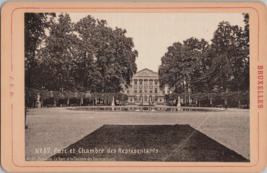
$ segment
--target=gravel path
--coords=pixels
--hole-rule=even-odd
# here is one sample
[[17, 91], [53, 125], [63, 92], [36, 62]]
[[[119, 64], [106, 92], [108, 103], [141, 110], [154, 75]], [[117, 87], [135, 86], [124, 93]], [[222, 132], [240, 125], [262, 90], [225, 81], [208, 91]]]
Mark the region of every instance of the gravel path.
[[250, 154], [249, 133], [250, 129], [249, 114], [249, 110], [231, 109], [219, 112], [161, 112], [163, 113], [155, 112], [104, 112], [82, 111], [69, 110], [65, 108], [43, 108], [39, 109], [29, 109], [26, 122], [29, 128], [26, 131], [25, 141], [26, 155], [26, 160], [45, 160], [55, 154], [47, 151], [48, 150], [53, 151], [63, 149], [76, 142], [105, 124], [108, 125], [161, 125], [166, 124], [170, 125], [179, 124], [188, 124], [203, 133], [225, 146], [233, 150], [244, 157], [250, 160]]

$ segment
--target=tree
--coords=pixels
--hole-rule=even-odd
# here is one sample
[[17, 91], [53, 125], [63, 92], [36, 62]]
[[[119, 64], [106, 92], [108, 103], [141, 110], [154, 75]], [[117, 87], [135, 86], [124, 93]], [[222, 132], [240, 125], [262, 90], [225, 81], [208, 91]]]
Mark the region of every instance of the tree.
[[49, 17], [55, 17], [55, 13], [25, 13], [24, 17], [25, 17], [24, 29], [25, 37], [25, 86], [27, 87], [31, 87], [32, 85], [32, 72], [36, 65], [36, 54], [40, 45], [42, 42], [46, 37], [45, 31], [50, 27]]
[[208, 42], [203, 39], [199, 40], [195, 38], [191, 38], [186, 40], [182, 43], [174, 43], [172, 47], [168, 47], [168, 51], [161, 59], [162, 63], [159, 69], [159, 75], [160, 87], [162, 88], [166, 85], [172, 88], [175, 88], [175, 92], [181, 93], [182, 92], [188, 92], [188, 90], [197, 91], [202, 89], [200, 84], [205, 82], [203, 76], [207, 69], [209, 64], [208, 63], [209, 59], [208, 58], [208, 53], [209, 47]]
[[[214, 33], [211, 46], [207, 41], [201, 39], [191, 38], [186, 40], [181, 43], [175, 43], [169, 47], [167, 52], [161, 59], [162, 62], [159, 69], [159, 76], [160, 86], [162, 89], [166, 85], [174, 89], [175, 93], [184, 93], [186, 100], [186, 95], [191, 91], [194, 93], [206, 93], [206, 97], [209, 94], [211, 98], [215, 91], [221, 96], [223, 95], [220, 93], [237, 92], [240, 96], [239, 91], [247, 92], [249, 88], [249, 14], [244, 14], [245, 29], [244, 30], [240, 27], [230, 25], [229, 22], [220, 22], [217, 29]], [[229, 95], [224, 94], [225, 101]]]
[[87, 16], [79, 21], [75, 26], [75, 30], [79, 35], [82, 45], [81, 49], [81, 53], [84, 57], [84, 59], [90, 59], [92, 66], [86, 68], [96, 70], [87, 74], [86, 79], [88, 86], [91, 86], [90, 90], [93, 92], [117, 92], [121, 91], [125, 87], [127, 88], [130, 84], [131, 79], [136, 71], [137, 69], [135, 61], [138, 55], [138, 51], [133, 50], [134, 46], [132, 38], [125, 37], [126, 31], [119, 28], [113, 29], [107, 26], [107, 22], [103, 20], [99, 21], [90, 16]]
[[186, 53], [185, 55], [187, 58], [187, 63], [183, 65], [186, 67], [187, 75], [187, 81], [186, 81], [188, 89], [192, 90], [192, 92], [203, 92], [210, 88], [206, 85], [209, 84], [209, 78], [204, 78], [204, 75], [208, 69], [209, 69], [211, 64], [210, 63], [211, 58], [209, 55], [210, 46], [207, 41], [203, 39], [199, 40], [195, 38], [191, 38], [184, 41], [184, 45], [186, 49]]
[[184, 69], [182, 65], [182, 63], [184, 56], [183, 57], [184, 48], [182, 44], [178, 42], [179, 43], [174, 43], [173, 46], [168, 47], [168, 51], [161, 59], [161, 64], [159, 68], [159, 80], [160, 88], [164, 88], [166, 86], [172, 87], [170, 88], [176, 87], [176, 90], [181, 87], [182, 84], [183, 86], [184, 79], [184, 75], [183, 71]]
[[243, 35], [244, 34], [242, 28], [237, 26], [232, 26], [227, 22], [220, 22], [218, 28], [214, 33], [214, 36], [212, 40], [212, 50], [214, 54], [214, 59], [210, 71], [206, 74], [212, 75], [212, 79], [214, 86], [218, 86], [219, 90], [224, 92], [228, 90], [232, 90], [236, 91], [242, 89], [244, 82], [242, 82], [244, 79], [244, 68], [246, 67], [247, 55], [246, 57], [247, 50], [245, 50]]
[[63, 86], [67, 89], [73, 89], [75, 85], [75, 81], [71, 75], [71, 69], [74, 68], [74, 60], [76, 59], [78, 38], [73, 32], [73, 24], [68, 14], [60, 14], [58, 17], [58, 21], [52, 21], [50, 28], [49, 36], [45, 39], [43, 47], [40, 50], [38, 55], [38, 68], [35, 69], [36, 74], [35, 81], [35, 87], [38, 88], [44, 87], [50, 90], [63, 90]]
[[243, 59], [242, 62], [243, 66], [242, 79], [241, 84], [242, 82], [242, 87], [239, 88], [242, 90], [249, 90], [250, 81], [249, 77], [250, 65], [250, 61], [249, 50], [250, 46], [249, 41], [249, 14], [247, 13], [243, 13], [245, 25], [244, 32], [242, 34], [242, 40], [241, 44], [242, 48], [242, 55]]
[[85, 17], [75, 24], [71, 22], [70, 16], [67, 14], [60, 14], [57, 20], [51, 20], [49, 27], [50, 27], [48, 36], [43, 39], [43, 43], [40, 49], [36, 54], [36, 67], [32, 76], [33, 79], [32, 84], [35, 88], [45, 88], [51, 90], [61, 90], [84, 91], [88, 91], [101, 93], [105, 92], [114, 93], [119, 92], [130, 85], [130, 81], [137, 69], [135, 61], [138, 55], [137, 51], [132, 49], [134, 46], [132, 38], [125, 37], [126, 31], [119, 28], [113, 29], [107, 26], [107, 22], [103, 20], [96, 20], [90, 16]]

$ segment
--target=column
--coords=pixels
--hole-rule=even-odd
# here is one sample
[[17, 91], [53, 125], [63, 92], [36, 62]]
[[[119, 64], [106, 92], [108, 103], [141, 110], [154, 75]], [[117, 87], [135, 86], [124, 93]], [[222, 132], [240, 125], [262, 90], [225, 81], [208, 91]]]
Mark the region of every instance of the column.
[[152, 81], [152, 93], [155, 93], [155, 87], [153, 86], [155, 86], [154, 82], [155, 82], [153, 78]]
[[143, 93], [145, 93], [145, 79], [143, 79], [143, 83], [142, 90], [143, 88]]
[[150, 82], [151, 82], [149, 78], [148, 81], [148, 94], [152, 94], [150, 92], [151, 89], [150, 88]]
[[142, 81], [142, 104], [144, 101], [144, 94], [145, 96], [144, 91], [145, 82], [143, 78]]
[[[153, 90], [153, 79], [149, 79], [149, 94], [151, 94], [151, 96], [152, 96]], [[152, 93], [150, 93], [150, 91], [152, 91]], [[152, 82], [152, 86], [151, 84]]]
[[152, 84], [153, 88], [152, 91], [153, 95], [152, 93], [153, 106], [155, 103], [155, 99], [156, 95], [155, 90], [155, 79], [152, 79]]
[[135, 103], [135, 97], [137, 93], [134, 92], [137, 91], [137, 86], [138, 80], [136, 79], [134, 79], [133, 92], [133, 97], [134, 95], [132, 102], [133, 100], [134, 105]]
[[140, 82], [138, 77], [137, 80], [137, 93], [139, 93], [140, 89], [139, 90]]

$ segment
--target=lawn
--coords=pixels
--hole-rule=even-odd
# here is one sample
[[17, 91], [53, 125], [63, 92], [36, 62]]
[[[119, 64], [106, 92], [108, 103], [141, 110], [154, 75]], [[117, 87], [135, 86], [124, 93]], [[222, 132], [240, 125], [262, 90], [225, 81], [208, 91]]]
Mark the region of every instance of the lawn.
[[114, 161], [170, 161], [175, 162], [179, 161], [196, 162], [247, 162], [248, 160], [235, 152], [227, 148], [188, 125], [104, 125], [92, 133], [75, 143], [62, 150], [57, 154], [48, 159], [53, 161], [58, 160], [84, 160], [82, 159], [93, 160], [100, 159]]
[[[115, 160], [130, 160], [138, 158], [138, 160], [173, 161], [210, 161], [214, 160], [227, 161], [245, 161], [250, 159], [249, 142], [249, 110], [244, 110], [230, 109], [226, 111], [218, 112], [170, 112], [166, 113], [138, 112], [106, 112], [78, 111], [68, 110], [65, 108], [43, 108], [41, 109], [30, 109], [27, 118], [27, 124], [29, 127], [26, 131], [25, 138], [26, 160], [47, 160], [56, 155], [55, 151], [59, 151], [65, 149], [70, 149], [70, 146], [80, 148], [83, 140], [92, 141], [83, 145], [87, 148], [98, 147], [106, 151], [107, 147], [116, 149], [126, 147], [137, 149], [145, 146], [149, 149], [158, 149], [158, 153], [144, 154], [117, 154], [116, 157], [111, 156]], [[48, 148], [50, 152], [37, 152]], [[208, 143], [212, 146], [218, 149], [212, 150]], [[229, 158], [231, 154], [232, 160], [227, 160], [225, 157]], [[65, 159], [68, 154], [62, 153]], [[103, 155], [102, 158], [108, 158], [108, 155]], [[105, 143], [103, 142], [113, 142], [114, 143]], [[165, 146], [163, 142], [167, 142]]]

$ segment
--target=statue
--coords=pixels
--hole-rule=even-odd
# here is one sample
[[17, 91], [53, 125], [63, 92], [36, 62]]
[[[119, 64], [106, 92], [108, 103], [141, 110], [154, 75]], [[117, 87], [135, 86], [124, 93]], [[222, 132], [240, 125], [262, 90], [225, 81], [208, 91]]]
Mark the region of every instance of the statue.
[[111, 106], [115, 106], [114, 100], [114, 96], [112, 99], [112, 102]]
[[177, 107], [180, 108], [181, 106], [181, 101], [180, 96], [178, 96], [178, 100]]
[[41, 108], [40, 96], [41, 95], [37, 94], [37, 99], [35, 107], [36, 105], [36, 108]]
[[210, 106], [211, 104], [213, 108], [212, 101], [212, 96], [210, 99]]

